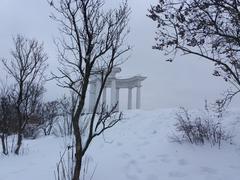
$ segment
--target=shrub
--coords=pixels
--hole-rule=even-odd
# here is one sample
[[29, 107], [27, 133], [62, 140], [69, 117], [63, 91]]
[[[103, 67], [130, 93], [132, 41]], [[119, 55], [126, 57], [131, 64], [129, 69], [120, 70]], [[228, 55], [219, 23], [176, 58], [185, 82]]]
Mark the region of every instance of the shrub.
[[173, 138], [171, 139], [180, 143], [187, 142], [198, 145], [200, 144], [204, 144], [207, 142], [211, 144], [213, 146], [218, 145], [219, 149], [223, 141], [231, 142], [232, 140], [232, 135], [229, 134], [231, 133], [226, 132], [222, 126], [221, 120], [219, 118], [210, 116], [209, 112], [208, 111], [207, 116], [202, 116], [192, 117], [190, 113], [184, 108], [181, 108], [181, 111], [176, 114], [176, 117], [177, 123], [175, 124], [176, 130], [178, 134], [174, 134], [171, 138]]

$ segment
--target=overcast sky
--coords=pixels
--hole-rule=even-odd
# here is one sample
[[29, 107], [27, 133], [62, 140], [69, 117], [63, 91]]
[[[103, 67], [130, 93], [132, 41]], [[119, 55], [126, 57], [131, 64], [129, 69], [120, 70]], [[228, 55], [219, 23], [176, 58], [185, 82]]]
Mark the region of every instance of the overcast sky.
[[[129, 36], [130, 42], [133, 47], [130, 58], [122, 67], [121, 76], [140, 74], [148, 77], [143, 83], [142, 94], [142, 109], [164, 108], [184, 106], [195, 108], [203, 108], [205, 98], [211, 102], [222, 94], [227, 87], [225, 83], [220, 79], [212, 76], [213, 65], [205, 62], [196, 57], [191, 56], [179, 56], [172, 64], [165, 61], [166, 57], [160, 51], [152, 50], [152, 45], [154, 45], [154, 33], [156, 29], [156, 25], [150, 19], [146, 17], [147, 11], [151, 4], [155, 3], [159, 0], [128, 0], [132, 10], [130, 25], [131, 31]], [[49, 17], [51, 10], [48, 5], [46, 0], [1, 0], [0, 11], [0, 57], [9, 57], [9, 52], [12, 46], [12, 37], [19, 33], [31, 38], [35, 38], [44, 42], [44, 46], [49, 58], [50, 70], [55, 70], [57, 63], [56, 49], [53, 43], [53, 39], [57, 32], [57, 25]], [[56, 98], [62, 94], [61, 89], [56, 88], [55, 82], [47, 83], [47, 96], [51, 99]], [[120, 92], [121, 97], [121, 106], [125, 107], [126, 100], [122, 100], [126, 97], [126, 89]], [[235, 107], [240, 105], [239, 97], [231, 105]], [[0, 77], [4, 77], [3, 69]]]

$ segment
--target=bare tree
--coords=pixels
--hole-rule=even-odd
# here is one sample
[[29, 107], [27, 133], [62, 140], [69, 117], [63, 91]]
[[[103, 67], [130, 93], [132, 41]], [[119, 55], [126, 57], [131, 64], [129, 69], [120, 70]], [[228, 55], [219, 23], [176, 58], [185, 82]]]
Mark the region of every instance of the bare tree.
[[18, 126], [18, 134], [17, 145], [15, 150], [15, 154], [19, 154], [19, 151], [22, 143], [23, 135], [24, 130], [27, 124], [30, 117], [33, 113], [41, 96], [44, 91], [42, 84], [43, 82], [43, 75], [47, 65], [46, 63], [47, 57], [43, 49], [43, 44], [41, 44], [37, 41], [33, 39], [31, 40], [24, 37], [18, 34], [14, 40], [14, 48], [11, 52], [12, 57], [10, 60], [4, 59], [2, 61], [7, 71], [14, 81], [14, 91], [13, 96], [15, 99], [15, 107], [17, 112]]
[[55, 122], [58, 118], [60, 114], [59, 111], [59, 102], [55, 100], [56, 101], [52, 101], [40, 104], [37, 111], [38, 111], [37, 114], [39, 117], [38, 128], [42, 129], [45, 136], [50, 135], [53, 128]]
[[9, 124], [8, 126], [9, 120], [8, 122], [9, 118], [7, 116], [12, 113], [9, 112], [9, 107], [10, 107], [8, 103], [8, 98], [6, 97], [1, 97], [1, 103], [0, 101], [1, 106], [0, 111], [0, 137], [2, 146], [2, 150], [3, 154], [7, 155], [8, 153], [8, 142], [7, 144], [8, 140], [9, 130]]
[[[57, 1], [51, 1], [50, 4], [56, 13], [51, 17], [60, 24], [60, 31], [62, 36], [58, 42], [59, 61], [62, 66], [59, 69], [60, 75], [56, 75], [54, 76], [58, 81], [59, 86], [70, 89], [75, 95], [77, 100], [74, 108], [72, 120], [75, 140], [75, 156], [76, 160], [72, 180], [79, 180], [82, 161], [84, 155], [93, 139], [108, 129], [114, 126], [121, 118], [121, 113], [114, 117], [116, 106], [113, 106], [110, 111], [106, 111], [105, 106], [100, 106], [100, 100], [103, 89], [109, 75], [114, 67], [119, 63], [123, 54], [130, 50], [130, 46], [125, 46], [125, 38], [128, 33], [128, 29], [127, 27], [130, 10], [126, 2], [123, 2], [117, 9], [109, 9], [104, 6], [104, 0], [61, 0]], [[91, 114], [82, 118], [80, 117], [84, 112], [85, 107], [86, 95], [89, 85], [92, 76], [97, 76], [101, 81], [100, 89], [96, 96], [97, 96], [94, 108]], [[87, 138], [82, 137], [83, 130], [80, 126], [83, 122], [83, 118], [85, 123]], [[102, 107], [98, 116], [98, 107]]]
[[63, 136], [72, 135], [73, 133], [72, 119], [74, 114], [74, 111], [77, 101], [76, 97], [74, 97], [74, 94], [71, 94], [71, 97], [67, 97], [65, 94], [59, 101], [59, 106], [60, 116], [62, 117], [63, 121], [61, 125], [59, 125], [59, 129], [60, 127], [62, 132], [61, 132]]
[[11, 97], [11, 88], [7, 86], [3, 85], [1, 86], [0, 97], [0, 137], [2, 146], [2, 150], [3, 154], [7, 155], [9, 152], [8, 140], [8, 136], [14, 133], [16, 133], [17, 128], [15, 124], [16, 112], [14, 109], [14, 104]]
[[171, 62], [178, 52], [181, 52], [185, 55], [195, 55], [202, 58], [200, 59], [214, 63], [215, 69], [213, 75], [218, 77], [222, 77], [223, 79], [231, 84], [231, 89], [227, 91], [223, 99], [216, 100], [219, 108], [222, 108], [231, 101], [234, 96], [240, 92], [240, 49], [239, 51], [240, 43], [240, 0], [178, 0], [174, 1], [170, 0], [159, 0], [158, 4], [150, 8], [148, 16], [157, 24], [156, 40], [156, 44], [153, 49], [164, 51], [166, 55], [171, 55], [171, 57], [167, 60]]

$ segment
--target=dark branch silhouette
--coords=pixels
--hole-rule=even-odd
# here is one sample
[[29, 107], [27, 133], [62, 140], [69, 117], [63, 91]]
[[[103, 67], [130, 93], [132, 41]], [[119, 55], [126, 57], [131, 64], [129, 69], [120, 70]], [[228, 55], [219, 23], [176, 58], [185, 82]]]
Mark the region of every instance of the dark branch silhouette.
[[[101, 134], [106, 130], [112, 127], [120, 121], [122, 116], [121, 113], [116, 113], [116, 106], [112, 107], [109, 111], [103, 109], [99, 112], [101, 94], [108, 77], [114, 67], [123, 62], [121, 58], [126, 52], [130, 50], [130, 47], [125, 45], [125, 38], [128, 33], [128, 18], [130, 11], [128, 7], [127, 2], [123, 2], [118, 8], [112, 9], [107, 9], [104, 5], [104, 0], [65, 0], [55, 1], [49, 2], [51, 7], [55, 10], [55, 14], [51, 15], [52, 19], [59, 23], [61, 36], [56, 42], [58, 48], [59, 60], [61, 67], [58, 68], [60, 74], [53, 74], [53, 76], [57, 81], [59, 86], [70, 89], [71, 92], [75, 95], [77, 103], [75, 105], [72, 117], [72, 121], [75, 140], [75, 162], [74, 173], [72, 179], [75, 180], [79, 180], [82, 161], [84, 155], [93, 139], [97, 136]], [[100, 89], [96, 96], [97, 96], [93, 111], [88, 115], [83, 115], [85, 108], [86, 95], [90, 82], [90, 78], [99, 78], [101, 81]], [[87, 135], [87, 139], [82, 137], [83, 131]], [[85, 123], [84, 128], [79, 126]]]
[[189, 54], [201, 57], [201, 60], [205, 60], [213, 63], [215, 67], [213, 75], [219, 77], [221, 77], [230, 84], [232, 89], [226, 92], [224, 98], [217, 100], [217, 104], [222, 103], [219, 107], [223, 107], [229, 103], [235, 95], [240, 92], [240, 44], [240, 2], [237, 0], [178, 0], [174, 1], [168, 0], [159, 0], [158, 4], [150, 8], [148, 16], [157, 24], [157, 28], [156, 43], [153, 47], [153, 49], [164, 51], [166, 55], [170, 55], [169, 61], [171, 62], [179, 51], [185, 55], [189, 55]]

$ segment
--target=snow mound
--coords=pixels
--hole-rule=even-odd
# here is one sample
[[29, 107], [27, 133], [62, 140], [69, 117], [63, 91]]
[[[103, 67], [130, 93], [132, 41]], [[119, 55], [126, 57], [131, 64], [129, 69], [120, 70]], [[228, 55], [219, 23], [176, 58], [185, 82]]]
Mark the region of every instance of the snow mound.
[[[115, 127], [106, 132], [103, 136], [99, 136], [90, 147], [87, 156], [90, 161], [91, 170], [95, 168], [93, 180], [170, 180], [174, 179], [185, 180], [239, 180], [240, 174], [240, 143], [239, 139], [240, 129], [240, 111], [238, 110], [227, 112], [224, 118], [226, 120], [225, 124], [230, 130], [236, 134], [233, 145], [228, 144], [224, 144], [221, 149], [207, 145], [201, 146], [174, 143], [170, 142], [169, 137], [174, 131], [175, 117], [176, 109], [163, 109], [152, 111], [129, 111], [125, 112], [124, 120]], [[28, 140], [24, 141], [24, 148], [27, 151], [21, 156], [10, 155], [9, 157], [0, 156], [0, 180], [54, 180], [54, 171], [57, 163], [66, 143], [64, 138], [49, 137], [45, 137], [35, 140]]]

